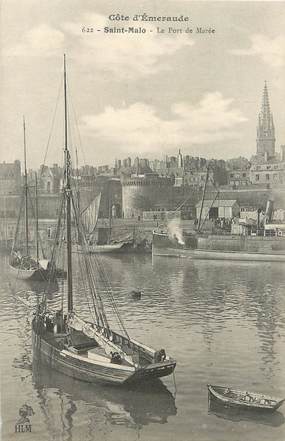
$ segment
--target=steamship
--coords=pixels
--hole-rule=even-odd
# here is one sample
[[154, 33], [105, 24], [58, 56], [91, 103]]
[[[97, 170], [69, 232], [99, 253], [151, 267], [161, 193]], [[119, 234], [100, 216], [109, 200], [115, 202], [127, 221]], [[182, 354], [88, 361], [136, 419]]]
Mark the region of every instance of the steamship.
[[235, 223], [231, 223], [231, 231], [220, 230], [220, 234], [208, 233], [202, 231], [201, 214], [203, 210], [203, 199], [202, 201], [199, 219], [196, 231], [190, 233], [178, 231], [175, 233], [168, 230], [162, 229], [153, 232], [152, 250], [153, 256], [163, 256], [186, 257], [193, 259], [203, 259], [226, 260], [280, 262], [285, 262], [285, 224], [280, 224], [272, 223], [273, 205], [273, 201], [269, 200], [267, 203], [263, 225], [260, 221], [260, 209], [258, 215], [257, 224], [250, 223], [240, 219]]

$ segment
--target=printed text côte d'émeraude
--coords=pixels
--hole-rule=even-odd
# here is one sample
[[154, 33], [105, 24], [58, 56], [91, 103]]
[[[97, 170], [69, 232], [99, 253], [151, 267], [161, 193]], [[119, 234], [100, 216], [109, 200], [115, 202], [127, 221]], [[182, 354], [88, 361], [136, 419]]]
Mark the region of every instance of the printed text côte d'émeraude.
[[176, 16], [151, 16], [145, 13], [141, 14], [135, 14], [135, 15], [131, 17], [123, 14], [118, 13], [116, 14], [110, 14], [107, 18], [111, 21], [131, 21], [152, 22], [189, 22], [190, 18], [187, 16], [182, 15]]

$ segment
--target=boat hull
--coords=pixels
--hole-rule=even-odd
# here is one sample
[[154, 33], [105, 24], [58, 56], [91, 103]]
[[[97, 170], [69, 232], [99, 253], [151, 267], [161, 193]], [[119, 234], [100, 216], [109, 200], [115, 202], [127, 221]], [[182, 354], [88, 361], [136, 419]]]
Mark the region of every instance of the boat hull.
[[117, 243], [119, 244], [114, 244], [96, 245], [91, 246], [93, 245], [88, 246], [87, 250], [90, 254], [101, 253], [111, 253], [118, 252], [123, 248], [124, 244], [125, 243]]
[[111, 253], [115, 253], [120, 252], [125, 248], [125, 243], [119, 243], [117, 244], [94, 245], [88, 245], [85, 247], [81, 246], [77, 246], [74, 250], [74, 252], [83, 252], [91, 254]]
[[183, 245], [177, 244], [165, 234], [153, 233], [153, 243], [152, 252], [154, 256], [183, 257], [192, 259], [209, 260], [251, 261], [278, 262], [285, 262], [285, 250], [273, 252], [258, 252], [242, 250], [237, 250], [239, 251], [199, 248], [187, 248]]
[[11, 274], [16, 278], [22, 280], [31, 280], [44, 281], [48, 280], [48, 271], [43, 269], [23, 269], [15, 267], [11, 265], [9, 265], [9, 269]]
[[[272, 412], [276, 410], [283, 404], [284, 400], [277, 399], [264, 395], [251, 393], [254, 399], [250, 402], [241, 399], [241, 397], [248, 393], [244, 391], [234, 390], [230, 390], [230, 396], [227, 396], [226, 391], [230, 389], [222, 386], [216, 386], [208, 385], [208, 394], [209, 406], [214, 403], [229, 408], [239, 408], [245, 410], [259, 411], [266, 412]], [[261, 404], [261, 400], [263, 400], [263, 404]]]
[[183, 257], [198, 260], [213, 260], [248, 261], [279, 262], [285, 262], [285, 255], [268, 254], [256, 253], [228, 252], [208, 250], [187, 250], [167, 248], [162, 250], [153, 249], [153, 256]]
[[105, 383], [121, 385], [126, 384], [131, 384], [150, 380], [168, 375], [174, 371], [176, 363], [172, 361], [152, 364], [145, 367], [136, 369], [135, 367], [115, 364], [110, 362], [94, 361], [73, 353], [63, 348], [57, 347], [49, 342], [45, 335], [44, 328], [37, 321], [35, 317], [32, 326], [32, 338], [33, 354], [35, 358], [48, 365], [50, 368], [76, 379], [91, 383]]

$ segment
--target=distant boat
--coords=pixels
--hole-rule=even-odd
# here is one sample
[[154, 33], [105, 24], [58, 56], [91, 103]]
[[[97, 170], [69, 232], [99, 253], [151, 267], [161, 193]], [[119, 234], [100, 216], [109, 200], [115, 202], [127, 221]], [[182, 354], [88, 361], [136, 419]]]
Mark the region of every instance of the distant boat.
[[[103, 244], [98, 244], [96, 241], [95, 234], [97, 226], [98, 221], [101, 198], [101, 193], [99, 193], [85, 210], [81, 214], [82, 221], [86, 236], [87, 240], [87, 250], [90, 254], [97, 253], [112, 253], [121, 251], [129, 241], [123, 241], [125, 240], [115, 242], [111, 241], [112, 221], [111, 210], [109, 210], [109, 228], [108, 239], [107, 243]], [[82, 247], [77, 247], [78, 251], [82, 251]]]
[[221, 404], [226, 407], [238, 407], [238, 408], [267, 411], [271, 412], [277, 410], [281, 406], [285, 399], [276, 398], [263, 394], [245, 391], [237, 390], [224, 386], [220, 386], [208, 385], [209, 403], [212, 400]]
[[[164, 349], [156, 350], [138, 342], [130, 337], [120, 314], [109, 282], [102, 264], [97, 256], [90, 257], [88, 250], [79, 254], [73, 260], [72, 249], [72, 219], [77, 231], [77, 237], [81, 237], [83, 242], [83, 251], [86, 244], [86, 240], [80, 215], [71, 184], [71, 160], [68, 145], [67, 99], [66, 84], [66, 65], [64, 56], [64, 107], [65, 111], [64, 164], [64, 177], [61, 209], [59, 215], [58, 225], [62, 227], [58, 233], [55, 242], [66, 246], [67, 282], [67, 307], [65, 312], [64, 292], [62, 292], [62, 302], [59, 310], [53, 311], [49, 309], [46, 296], [39, 303], [32, 324], [33, 354], [49, 365], [50, 369], [54, 369], [74, 378], [91, 383], [96, 382], [119, 384], [139, 383], [168, 375], [174, 371], [177, 362], [165, 353]], [[82, 288], [80, 295], [86, 295], [93, 321], [82, 319], [75, 311], [73, 305], [73, 295], [75, 288], [77, 291]], [[80, 287], [73, 288], [73, 265], [76, 265]], [[115, 331], [114, 327], [105, 310], [103, 302], [108, 297], [108, 315], [112, 313], [115, 325], [120, 329]], [[105, 294], [102, 300], [101, 291]], [[72, 218], [72, 207], [74, 216]]]
[[121, 242], [117, 243], [112, 243], [100, 245], [96, 244], [92, 245], [88, 245], [88, 252], [92, 254], [95, 253], [108, 253], [120, 251], [124, 246], [125, 244], [125, 242]]
[[[12, 275], [19, 279], [26, 280], [30, 279], [39, 280], [47, 280], [50, 269], [50, 262], [46, 258], [43, 250], [42, 250], [43, 259], [38, 258], [40, 253], [39, 244], [38, 218], [37, 185], [37, 178], [36, 181], [36, 188], [35, 207], [31, 208], [35, 210], [36, 232], [35, 231], [36, 252], [36, 256], [33, 256], [29, 237], [29, 215], [28, 202], [31, 198], [28, 185], [27, 172], [26, 149], [26, 131], [25, 120], [23, 117], [24, 145], [24, 182], [23, 191], [15, 235], [12, 248], [9, 265], [10, 271]], [[23, 209], [25, 212], [25, 220], [24, 243], [19, 240], [19, 235], [20, 225]]]
[[[273, 201], [267, 201], [264, 227], [242, 224], [240, 219], [235, 231], [235, 224], [231, 225], [232, 232], [222, 229], [216, 234], [203, 232], [202, 229], [207, 217], [210, 217], [211, 210], [218, 208], [213, 205], [219, 206], [219, 190], [213, 199], [209, 201], [208, 207], [204, 207], [206, 190], [209, 174], [209, 168], [208, 166], [199, 213], [197, 229], [191, 233], [187, 233], [177, 228], [175, 234], [164, 227], [153, 231], [152, 240], [152, 252], [153, 256], [184, 257], [192, 259], [209, 260], [246, 261], [281, 262], [285, 262], [285, 233], [285, 225], [279, 227], [269, 223], [271, 220], [273, 209]], [[201, 216], [205, 214], [205, 210], [207, 214], [203, 220]], [[229, 203], [233, 201], [223, 201]]]

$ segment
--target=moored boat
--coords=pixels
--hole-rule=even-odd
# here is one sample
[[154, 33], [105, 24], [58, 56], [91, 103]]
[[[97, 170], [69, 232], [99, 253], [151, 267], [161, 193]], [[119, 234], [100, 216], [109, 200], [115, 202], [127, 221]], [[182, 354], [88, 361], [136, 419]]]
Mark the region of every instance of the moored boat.
[[258, 393], [239, 390], [234, 389], [224, 386], [218, 386], [207, 384], [208, 392], [209, 404], [213, 399], [213, 401], [222, 405], [226, 407], [237, 407], [250, 410], [259, 410], [271, 412], [277, 410], [283, 403], [285, 399], [276, 398], [268, 395]]
[[176, 237], [171, 237], [167, 231], [153, 231], [153, 235], [152, 252], [154, 256], [185, 257], [192, 259], [215, 260], [248, 261], [281, 262], [285, 262], [285, 237], [273, 236], [274, 237], [264, 236], [243, 236], [243, 237], [232, 235], [212, 235], [208, 234], [200, 235], [183, 236], [183, 243], [178, 241]]
[[[18, 261], [12, 260], [9, 265], [9, 269], [11, 274], [15, 277], [22, 280], [28, 280], [47, 281], [49, 276], [49, 260], [46, 265], [40, 262], [41, 261], [37, 262], [28, 256], [22, 256]], [[27, 265], [24, 263], [27, 262]]]
[[[108, 239], [106, 243], [97, 243], [96, 234], [100, 208], [101, 198], [101, 193], [99, 193], [90, 204], [89, 206], [82, 211], [81, 216], [83, 226], [88, 246], [88, 251], [90, 254], [103, 253], [116, 253], [122, 251], [126, 245], [130, 243], [130, 239], [123, 240], [111, 241], [112, 223], [111, 202], [109, 202], [110, 207], [109, 212], [109, 218]], [[81, 252], [83, 247], [77, 244], [76, 251]]]
[[[27, 280], [31, 279], [36, 280], [47, 280], [51, 268], [49, 260], [47, 260], [44, 252], [41, 246], [42, 258], [40, 260], [40, 246], [38, 222], [37, 182], [37, 176], [35, 180], [35, 207], [33, 207], [28, 182], [27, 168], [26, 151], [26, 129], [25, 120], [23, 117], [24, 147], [24, 180], [23, 193], [20, 206], [15, 237], [13, 242], [9, 265], [10, 273], [17, 278], [23, 280]], [[33, 250], [31, 248], [30, 234], [29, 211], [34, 211], [34, 215], [36, 224], [35, 227], [35, 256], [33, 256]], [[18, 237], [19, 233], [23, 209], [24, 209], [24, 243], [20, 241]]]
[[[191, 259], [249, 261], [285, 262], [285, 225], [280, 225], [272, 223], [273, 207], [273, 202], [270, 198], [267, 203], [263, 221], [260, 220], [262, 209], [258, 209], [257, 218], [257, 222], [239, 218], [237, 212], [230, 218], [221, 218], [217, 217], [219, 213], [219, 190], [217, 190], [215, 197], [208, 201], [207, 207], [204, 208], [207, 183], [209, 178], [209, 170], [210, 166], [208, 164], [202, 199], [198, 205], [199, 215], [196, 220], [197, 226], [190, 232], [183, 231], [177, 224], [174, 228], [167, 228], [163, 227], [153, 231], [152, 240], [152, 254], [155, 256], [187, 257]], [[203, 227], [207, 219], [211, 221], [211, 232], [207, 232], [203, 231]], [[236, 200], [230, 200], [221, 202], [235, 206]], [[217, 221], [217, 229], [215, 226]]]
[[100, 245], [97, 244], [88, 246], [88, 252], [92, 254], [95, 253], [108, 253], [117, 252], [121, 250], [124, 246], [125, 244], [124, 242], [121, 242], [117, 243], [112, 243]]
[[[56, 311], [49, 309], [46, 295], [39, 304], [32, 322], [33, 354], [48, 364], [51, 368], [77, 379], [89, 382], [100, 382], [117, 384], [136, 383], [161, 377], [171, 374], [175, 369], [176, 361], [166, 354], [164, 349], [156, 350], [140, 343], [130, 337], [117, 307], [112, 290], [102, 264], [97, 256], [90, 257], [88, 246], [81, 218], [71, 184], [71, 161], [68, 144], [66, 77], [66, 65], [64, 56], [64, 106], [65, 112], [64, 177], [60, 215], [63, 219], [59, 218], [57, 235], [55, 243], [66, 245], [67, 265], [67, 310], [64, 314], [64, 289], [62, 293], [61, 309]], [[87, 298], [93, 321], [85, 321], [75, 312], [73, 304], [73, 274], [72, 233], [71, 229], [72, 219], [76, 229], [77, 237], [81, 237], [83, 252], [78, 254], [77, 268], [82, 276], [83, 293]], [[109, 305], [121, 332], [114, 331], [107, 316], [101, 296], [99, 282], [103, 284], [104, 300], [108, 297]]]

